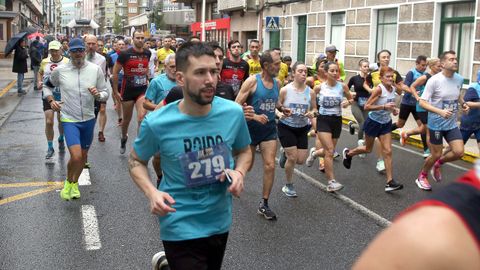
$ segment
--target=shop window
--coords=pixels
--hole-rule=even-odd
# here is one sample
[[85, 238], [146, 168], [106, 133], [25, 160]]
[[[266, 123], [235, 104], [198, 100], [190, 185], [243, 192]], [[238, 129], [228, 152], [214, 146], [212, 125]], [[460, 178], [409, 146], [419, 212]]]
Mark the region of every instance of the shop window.
[[390, 62], [392, 66], [395, 64], [396, 54], [397, 30], [397, 14], [398, 12], [396, 8], [388, 9], [378, 10], [377, 17], [377, 22], [376, 45], [375, 52], [385, 49], [389, 50], [392, 53]]
[[474, 34], [475, 8], [475, 1], [470, 2], [452, 3], [447, 3], [442, 5], [441, 27], [440, 34], [439, 54], [443, 52], [443, 51], [452, 50], [456, 52], [458, 60], [459, 74], [466, 78], [464, 82], [468, 85], [472, 66], [470, 62], [472, 58], [471, 50], [473, 45]]
[[338, 53], [337, 51], [337, 58], [343, 60], [345, 43], [345, 33], [346, 29], [345, 22], [345, 12], [340, 12], [342, 13], [332, 13], [331, 16], [330, 33], [330, 37], [329, 44], [332, 44], [336, 46], [339, 51]]

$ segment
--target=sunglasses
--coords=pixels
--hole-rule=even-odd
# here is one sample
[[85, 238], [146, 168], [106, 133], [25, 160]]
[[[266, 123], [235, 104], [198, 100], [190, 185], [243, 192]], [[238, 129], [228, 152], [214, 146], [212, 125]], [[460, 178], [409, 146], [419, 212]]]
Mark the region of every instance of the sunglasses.
[[83, 48], [79, 48], [75, 49], [71, 49], [70, 52], [73, 53], [79, 53], [80, 51], [80, 53], [85, 51], [85, 49]]

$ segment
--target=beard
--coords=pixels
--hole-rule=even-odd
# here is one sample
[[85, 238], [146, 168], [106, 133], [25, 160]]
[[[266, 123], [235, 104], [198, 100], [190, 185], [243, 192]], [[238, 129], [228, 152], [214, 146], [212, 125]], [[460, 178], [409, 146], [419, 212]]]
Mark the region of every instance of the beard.
[[[189, 83], [186, 82], [185, 85], [186, 93], [190, 98], [191, 100], [199, 105], [203, 106], [211, 104], [214, 98], [214, 95], [211, 96], [213, 97], [203, 97], [201, 92], [208, 91], [206, 86], [206, 88], [199, 89], [197, 93], [195, 93], [190, 90]], [[214, 87], [213, 87], [214, 89], [216, 88]]]
[[72, 57], [71, 61], [73, 65], [77, 67], [81, 67], [84, 63], [85, 60], [82, 58], [74, 58]]
[[88, 52], [87, 56], [87, 60], [89, 60], [89, 61], [93, 59], [95, 55], [96, 52], [94, 51], [92, 52]]

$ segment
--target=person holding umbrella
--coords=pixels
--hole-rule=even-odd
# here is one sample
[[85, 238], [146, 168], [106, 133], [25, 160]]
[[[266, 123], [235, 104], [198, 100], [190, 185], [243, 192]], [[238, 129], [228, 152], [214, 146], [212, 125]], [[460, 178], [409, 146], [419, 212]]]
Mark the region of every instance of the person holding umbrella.
[[18, 94], [19, 96], [27, 94], [26, 93], [26, 91], [22, 89], [24, 77], [24, 73], [28, 72], [27, 62], [28, 54], [26, 48], [26, 43], [25, 39], [21, 39], [15, 48], [14, 60], [13, 61], [12, 72], [17, 73], [17, 88]]

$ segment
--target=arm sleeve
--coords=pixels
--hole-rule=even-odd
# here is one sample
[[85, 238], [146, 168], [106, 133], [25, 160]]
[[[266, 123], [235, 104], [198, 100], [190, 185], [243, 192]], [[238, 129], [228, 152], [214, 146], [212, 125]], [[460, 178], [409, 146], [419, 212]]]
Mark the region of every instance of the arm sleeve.
[[149, 121], [151, 114], [148, 114], [142, 122], [138, 135], [133, 144], [133, 147], [139, 158], [144, 161], [148, 161], [153, 155], [159, 151], [158, 144], [154, 133], [149, 125]]
[[100, 101], [105, 101], [108, 99], [109, 95], [107, 88], [106, 82], [105, 80], [105, 76], [103, 72], [99, 66], [97, 66], [97, 81], [96, 86], [97, 90], [100, 94], [100, 97], [97, 99]]
[[54, 87], [59, 86], [59, 74], [60, 76], [59, 70], [61, 70], [61, 68], [57, 68], [53, 70], [49, 77], [43, 84], [43, 93], [44, 97], [50, 96], [54, 95], [52, 91]]
[[413, 81], [413, 74], [410, 70], [406, 75], [404, 83], [408, 86], [410, 87], [412, 85]]

